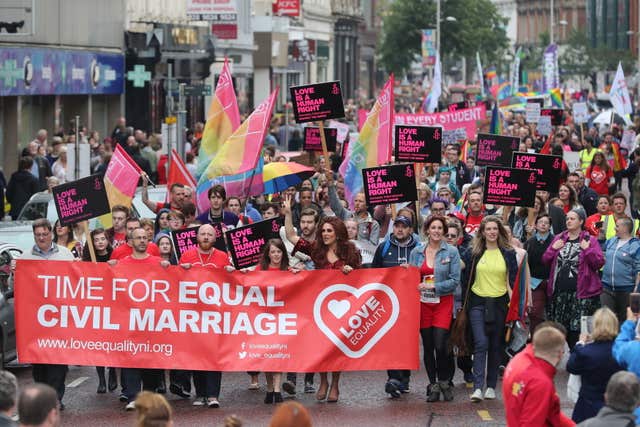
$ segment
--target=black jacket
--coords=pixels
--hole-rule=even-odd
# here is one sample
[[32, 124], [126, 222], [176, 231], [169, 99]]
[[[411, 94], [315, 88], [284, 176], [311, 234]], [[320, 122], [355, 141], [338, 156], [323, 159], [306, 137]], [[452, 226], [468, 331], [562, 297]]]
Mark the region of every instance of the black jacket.
[[592, 215], [596, 213], [597, 209], [598, 195], [593, 189], [583, 186], [581, 190], [578, 195], [579, 202], [584, 208], [586, 212], [587, 217]]
[[409, 240], [406, 245], [400, 246], [393, 234], [379, 244], [375, 252], [371, 266], [373, 268], [395, 267], [401, 264], [400, 259], [405, 259], [404, 263], [408, 263], [410, 253], [417, 246], [417, 241], [410, 235]]
[[13, 173], [8, 184], [6, 196], [11, 205], [10, 216], [11, 214], [12, 219], [16, 219], [21, 211], [32, 195], [38, 192], [38, 181], [27, 169]]
[[531, 277], [546, 280], [549, 278], [550, 270], [550, 265], [542, 263], [542, 257], [546, 250], [553, 240], [554, 235], [549, 232], [544, 242], [539, 242], [538, 239], [534, 236], [527, 240], [524, 247], [528, 254], [528, 262], [529, 264]]

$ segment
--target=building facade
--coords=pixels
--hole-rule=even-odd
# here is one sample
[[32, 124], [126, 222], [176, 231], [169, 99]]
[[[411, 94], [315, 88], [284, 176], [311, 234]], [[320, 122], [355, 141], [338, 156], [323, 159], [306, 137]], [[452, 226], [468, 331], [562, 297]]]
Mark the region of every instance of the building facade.
[[[586, 0], [517, 0], [517, 44], [521, 46], [538, 44], [540, 41], [540, 35], [544, 33], [550, 34], [553, 30], [553, 38], [555, 42], [561, 44], [565, 42], [572, 29], [585, 29], [587, 24], [586, 9]], [[554, 21], [552, 26], [550, 21], [551, 17], [551, 4], [554, 4]]]
[[0, 3], [0, 11], [6, 32], [0, 32], [0, 160], [6, 177], [16, 170], [18, 157], [23, 148], [34, 138], [39, 128], [47, 129], [50, 136], [61, 129], [69, 132], [76, 116], [80, 116], [80, 123], [90, 129], [98, 130], [102, 136], [111, 132], [110, 128], [123, 111], [123, 85], [125, 69], [122, 31], [126, 14], [124, 0], [105, 2], [94, 0], [10, 0]]

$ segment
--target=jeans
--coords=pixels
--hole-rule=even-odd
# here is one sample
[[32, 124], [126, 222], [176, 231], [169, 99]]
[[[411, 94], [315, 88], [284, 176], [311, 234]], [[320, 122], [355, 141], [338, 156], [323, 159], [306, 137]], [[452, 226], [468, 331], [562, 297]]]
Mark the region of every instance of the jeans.
[[470, 309], [469, 315], [469, 319], [472, 331], [474, 347], [473, 362], [474, 389], [482, 389], [485, 383], [485, 369], [486, 371], [486, 381], [487, 387], [495, 388], [497, 383], [499, 366], [501, 362], [504, 344], [506, 307], [502, 307], [500, 303], [496, 303], [495, 322], [488, 324], [485, 323], [485, 306], [481, 305], [475, 306]]
[[127, 398], [129, 402], [134, 401], [141, 388], [145, 390], [155, 392], [158, 385], [159, 375], [160, 370], [150, 369], [126, 368], [121, 368], [121, 376], [122, 392]]
[[409, 370], [387, 370], [389, 380], [394, 379], [398, 380], [403, 386], [408, 391], [410, 381], [411, 371]]
[[614, 291], [603, 286], [603, 290], [600, 296], [601, 305], [607, 307], [613, 311], [616, 315], [621, 326], [621, 324], [626, 320], [627, 316], [626, 310], [629, 305], [629, 294], [632, 292], [626, 291]]
[[221, 385], [221, 371], [193, 371], [193, 380], [197, 397], [203, 397], [207, 398], [212, 397], [218, 398], [220, 393]]

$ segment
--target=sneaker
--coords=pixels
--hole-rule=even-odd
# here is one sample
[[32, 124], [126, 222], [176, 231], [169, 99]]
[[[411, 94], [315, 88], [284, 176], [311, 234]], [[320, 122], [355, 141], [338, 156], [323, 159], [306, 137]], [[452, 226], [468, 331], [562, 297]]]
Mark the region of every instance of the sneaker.
[[289, 381], [285, 381], [282, 385], [282, 389], [287, 393], [290, 395], [295, 395], [296, 393], [295, 384], [292, 383], [294, 382]]
[[206, 402], [205, 398], [201, 397], [195, 397], [197, 398], [193, 401], [192, 406], [203, 406], [207, 403]]
[[386, 382], [385, 387], [385, 392], [389, 394], [390, 394], [391, 398], [398, 398], [402, 395], [401, 394], [400, 390], [399, 392], [398, 381], [394, 379], [391, 379]]
[[129, 400], [126, 395], [125, 395], [121, 393], [119, 396], [119, 401], [123, 403], [128, 403]]
[[400, 388], [400, 392], [404, 394], [409, 393], [410, 391], [409, 384], [407, 383], [402, 383], [401, 387]]
[[249, 387], [247, 388], [250, 390], [259, 390], [260, 388], [260, 387], [259, 383], [255, 382], [256, 383], [250, 383]]
[[315, 393], [315, 388], [312, 383], [306, 382], [304, 388], [304, 393], [311, 394], [311, 393]]
[[206, 398], [206, 403], [209, 408], [219, 408], [220, 406], [220, 404], [217, 398], [208, 398], [207, 400]]
[[471, 398], [470, 396], [471, 402], [479, 402], [483, 400], [483, 394], [481, 389], [475, 389], [475, 390], [471, 396]]
[[496, 399], [496, 395], [495, 390], [494, 388], [488, 387], [485, 392], [484, 395], [484, 399], [488, 400], [492, 400]]
[[127, 411], [131, 411], [135, 410], [135, 401], [131, 401], [125, 406], [125, 410]]
[[169, 388], [170, 392], [182, 398], [190, 398], [190, 394], [184, 391], [182, 387], [178, 385], [174, 384], [170, 384]]

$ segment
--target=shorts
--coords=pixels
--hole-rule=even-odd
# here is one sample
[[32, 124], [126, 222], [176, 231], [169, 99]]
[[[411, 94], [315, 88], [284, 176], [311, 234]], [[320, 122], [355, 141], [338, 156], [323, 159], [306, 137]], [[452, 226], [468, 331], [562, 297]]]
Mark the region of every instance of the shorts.
[[429, 303], [421, 303], [420, 327], [421, 329], [435, 327], [447, 330], [449, 330], [453, 314], [454, 296], [452, 295], [440, 296], [440, 302], [435, 304]]

